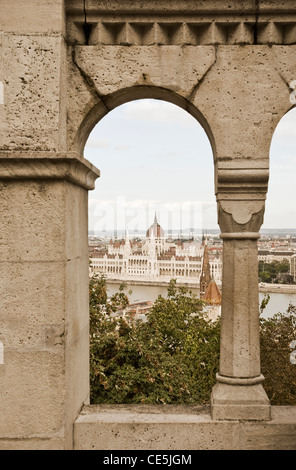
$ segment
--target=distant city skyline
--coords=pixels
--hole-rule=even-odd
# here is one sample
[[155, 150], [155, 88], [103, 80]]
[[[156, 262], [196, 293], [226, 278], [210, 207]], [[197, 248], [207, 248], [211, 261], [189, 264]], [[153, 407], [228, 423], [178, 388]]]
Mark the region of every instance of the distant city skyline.
[[[155, 213], [165, 231], [194, 229], [201, 230], [214, 229], [218, 231], [216, 202], [214, 192], [214, 170], [212, 149], [205, 132], [201, 126], [189, 113], [174, 105], [163, 101], [153, 100], [141, 100], [128, 103], [117, 108], [104, 117], [91, 132], [85, 148], [84, 157], [101, 170], [101, 176], [96, 182], [96, 188], [89, 193], [89, 227], [91, 231], [116, 233], [126, 229], [132, 234], [145, 230], [153, 221]], [[285, 228], [296, 228], [296, 142], [296, 107], [282, 118], [273, 136], [270, 153], [270, 175], [264, 222], [262, 229]]]

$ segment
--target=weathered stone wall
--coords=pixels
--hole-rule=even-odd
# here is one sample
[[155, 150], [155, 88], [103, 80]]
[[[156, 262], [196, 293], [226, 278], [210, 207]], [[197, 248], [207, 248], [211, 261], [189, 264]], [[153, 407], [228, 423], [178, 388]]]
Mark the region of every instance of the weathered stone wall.
[[[0, 340], [4, 345], [4, 364], [0, 364], [0, 447], [5, 448], [73, 448], [73, 426], [81, 408], [88, 400], [88, 302], [87, 193], [100, 173], [83, 158], [83, 148], [90, 132], [99, 120], [118, 105], [134, 99], [149, 98], [168, 100], [191, 113], [203, 126], [212, 145], [218, 220], [227, 255], [223, 270], [223, 291], [227, 292], [222, 305], [221, 365], [212, 397], [211, 416], [214, 424], [217, 420], [270, 420], [270, 407], [262, 385], [258, 331], [257, 238], [263, 219], [269, 172], [269, 149], [274, 130], [280, 119], [291, 107], [289, 83], [296, 78], [296, 8], [294, 0], [276, 1], [167, 1], [79, 0], [35, 0], [7, 2], [0, 0], [0, 193], [1, 197], [0, 254], [1, 283]], [[241, 272], [245, 273], [243, 290]]]
[[0, 365], [0, 448], [73, 448], [72, 437], [73, 422], [83, 403], [87, 402], [89, 393], [88, 352], [88, 304], [87, 193], [99, 173], [89, 163], [66, 151], [67, 78], [64, 5], [62, 0], [17, 2], [1, 1], [0, 66], [0, 80], [3, 85], [3, 94], [0, 106], [0, 195], [1, 199], [0, 258], [1, 283], [0, 338], [4, 346], [4, 364]]

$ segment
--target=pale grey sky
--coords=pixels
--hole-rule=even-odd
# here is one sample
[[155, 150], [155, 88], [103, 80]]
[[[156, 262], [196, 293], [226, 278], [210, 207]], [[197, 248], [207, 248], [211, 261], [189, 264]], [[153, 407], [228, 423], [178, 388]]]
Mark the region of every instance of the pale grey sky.
[[[183, 230], [190, 227], [206, 230], [218, 227], [214, 191], [214, 172], [212, 150], [206, 134], [200, 124], [190, 115], [179, 107], [166, 102], [154, 100], [141, 100], [128, 103], [117, 108], [104, 117], [92, 131], [87, 142], [84, 155], [88, 160], [100, 169], [102, 175], [96, 182], [96, 189], [89, 193], [89, 229], [98, 231], [128, 228], [131, 233], [140, 230], [144, 230], [153, 222], [155, 211], [164, 230], [179, 228]], [[264, 224], [263, 228], [296, 228], [296, 107], [280, 120], [273, 138], [270, 156], [270, 179]]]

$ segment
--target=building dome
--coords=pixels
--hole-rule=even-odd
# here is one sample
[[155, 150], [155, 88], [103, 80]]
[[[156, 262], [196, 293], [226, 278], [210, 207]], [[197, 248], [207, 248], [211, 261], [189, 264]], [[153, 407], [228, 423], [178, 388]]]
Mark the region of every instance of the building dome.
[[158, 222], [157, 219], [156, 214], [155, 216], [154, 223], [150, 226], [146, 233], [146, 237], [149, 238], [164, 238], [164, 231]]

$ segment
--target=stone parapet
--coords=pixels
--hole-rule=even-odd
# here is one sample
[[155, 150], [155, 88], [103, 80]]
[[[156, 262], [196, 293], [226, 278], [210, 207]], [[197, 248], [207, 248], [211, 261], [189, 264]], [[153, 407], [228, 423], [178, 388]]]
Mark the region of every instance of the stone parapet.
[[161, 405], [157, 406], [149, 405], [96, 405], [84, 407], [74, 424], [74, 449], [79, 450], [210, 450], [296, 450], [296, 407], [272, 407], [272, 417], [270, 421], [262, 423], [258, 422], [246, 422], [241, 420], [227, 421], [216, 421], [211, 419], [208, 406]]

